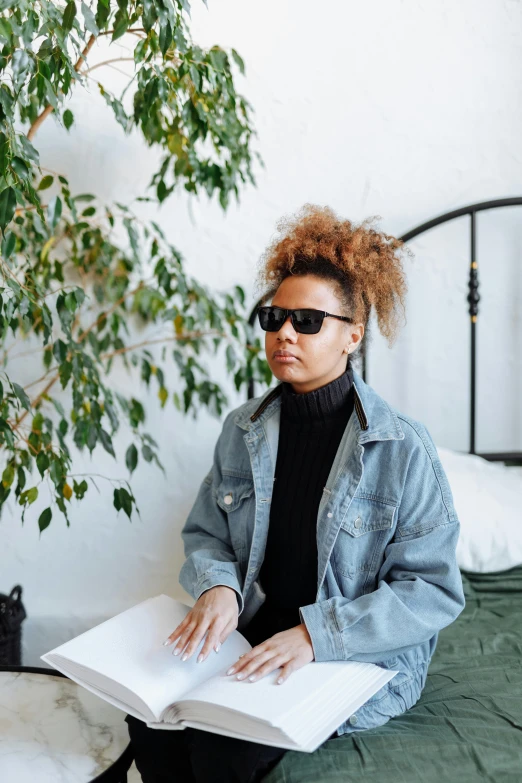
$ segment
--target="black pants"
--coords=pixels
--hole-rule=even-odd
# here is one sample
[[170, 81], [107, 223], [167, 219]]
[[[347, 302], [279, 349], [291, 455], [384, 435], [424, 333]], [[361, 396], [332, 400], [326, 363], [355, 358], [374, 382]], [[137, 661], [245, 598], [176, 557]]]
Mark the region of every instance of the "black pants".
[[221, 735], [189, 727], [179, 731], [173, 731], [148, 728], [144, 722], [129, 715], [125, 718], [128, 724], [136, 765], [144, 783], [258, 783], [276, 764], [287, 750]]
[[[136, 765], [144, 783], [258, 783], [275, 766], [287, 750], [188, 727], [179, 731], [148, 728], [144, 722], [128, 714], [125, 719], [128, 724]], [[266, 606], [242, 633], [253, 647], [277, 632], [296, 624], [295, 620], [287, 621]], [[330, 737], [337, 736], [335, 732]]]

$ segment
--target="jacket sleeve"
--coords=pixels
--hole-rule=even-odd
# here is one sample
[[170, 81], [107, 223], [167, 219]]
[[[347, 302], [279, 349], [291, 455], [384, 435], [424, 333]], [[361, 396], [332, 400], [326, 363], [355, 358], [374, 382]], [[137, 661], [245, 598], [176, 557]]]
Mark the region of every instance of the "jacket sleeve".
[[230, 539], [227, 516], [216, 502], [216, 488], [222, 480], [221, 472], [220, 447], [228, 421], [234, 410], [226, 418], [214, 450], [213, 465], [201, 485], [194, 504], [186, 520], [181, 532], [186, 559], [180, 571], [179, 580], [182, 587], [197, 601], [201, 594], [210, 588], [221, 585], [233, 588], [237, 595], [239, 614], [243, 611], [244, 605], [242, 593], [242, 576]]
[[316, 661], [341, 660], [355, 660], [375, 663], [403, 652], [427, 640], [458, 617], [465, 605], [461, 573], [456, 560], [456, 548], [460, 525], [453, 503], [452, 494], [433, 442], [427, 430], [417, 422], [415, 428], [417, 435], [408, 466], [394, 535], [386, 547], [377, 580], [377, 589], [353, 600], [338, 596], [299, 608], [300, 617], [306, 626], [311, 638]]

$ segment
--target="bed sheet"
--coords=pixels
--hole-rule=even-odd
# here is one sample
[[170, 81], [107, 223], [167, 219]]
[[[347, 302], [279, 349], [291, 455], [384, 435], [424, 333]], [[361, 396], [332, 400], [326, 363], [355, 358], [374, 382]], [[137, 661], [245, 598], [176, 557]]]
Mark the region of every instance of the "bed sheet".
[[429, 666], [427, 680], [419, 701], [405, 713], [392, 719], [381, 727], [330, 739], [310, 755], [289, 750], [278, 763], [263, 779], [263, 783], [387, 783], [394, 780], [404, 783], [477, 783], [484, 781], [499, 783], [522, 783], [522, 566], [485, 575], [461, 570], [467, 605], [456, 620], [440, 632], [437, 646]]

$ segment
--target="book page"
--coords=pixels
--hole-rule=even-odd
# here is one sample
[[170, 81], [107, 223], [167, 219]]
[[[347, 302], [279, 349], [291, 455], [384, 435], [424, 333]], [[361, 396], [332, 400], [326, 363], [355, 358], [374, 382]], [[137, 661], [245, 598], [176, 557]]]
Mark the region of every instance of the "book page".
[[383, 671], [373, 664], [351, 661], [340, 661], [317, 662], [312, 661], [291, 674], [285, 682], [279, 685], [276, 681], [281, 672], [281, 667], [256, 681], [236, 680], [235, 674], [226, 676], [226, 670], [192, 688], [178, 703], [182, 719], [186, 718], [182, 703], [197, 701], [204, 702], [228, 708], [275, 726], [282, 727], [286, 713], [293, 712], [300, 714], [309, 709], [318, 709], [340, 685], [352, 681], [354, 690], [363, 679], [376, 677]]
[[[206, 637], [202, 639], [198, 648], [187, 661], [181, 661], [181, 656], [171, 655], [175, 645], [163, 646], [164, 641], [184, 618], [191, 607], [169, 596], [162, 594], [138, 604], [65, 643], [46, 654], [52, 666], [52, 653], [60, 654], [62, 664], [64, 659], [68, 659], [121, 684], [137, 695], [158, 719], [165, 709], [202, 681], [234, 663], [241, 654], [251, 649], [251, 645], [237, 630], [232, 632], [223, 644], [217, 654], [212, 650], [206, 660], [198, 664], [197, 657]], [[92, 685], [96, 685], [95, 674], [89, 678]]]
[[280, 668], [253, 683], [235, 680], [233, 676], [216, 676], [196, 687], [177, 704], [178, 716], [183, 725], [250, 739], [259, 743], [312, 752], [346, 719], [398, 673], [370, 663], [350, 661], [346, 662], [312, 662], [296, 671], [281, 685], [276, 684]]

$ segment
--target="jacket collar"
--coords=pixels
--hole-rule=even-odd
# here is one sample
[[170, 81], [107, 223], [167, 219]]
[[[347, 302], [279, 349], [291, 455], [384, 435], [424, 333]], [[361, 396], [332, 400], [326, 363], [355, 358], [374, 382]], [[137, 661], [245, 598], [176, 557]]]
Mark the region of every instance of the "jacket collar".
[[[362, 377], [353, 367], [354, 405], [357, 416], [354, 420], [358, 431], [358, 443], [363, 443], [374, 440], [404, 439], [404, 434], [397, 416], [390, 406], [370, 385], [366, 384]], [[281, 400], [282, 382], [273, 388], [266, 391], [262, 396], [256, 407], [252, 410], [252, 405], [243, 405], [234, 417], [235, 424], [248, 431], [254, 426], [256, 421], [263, 422], [281, 408]]]

